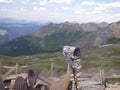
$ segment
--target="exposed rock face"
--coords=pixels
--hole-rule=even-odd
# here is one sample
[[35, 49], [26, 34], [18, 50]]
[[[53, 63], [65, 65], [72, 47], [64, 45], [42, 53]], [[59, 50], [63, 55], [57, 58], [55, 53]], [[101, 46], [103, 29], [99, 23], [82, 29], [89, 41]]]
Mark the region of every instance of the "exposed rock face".
[[115, 36], [115, 37], [120, 38], [120, 20], [119, 22], [115, 22], [110, 24], [108, 28], [110, 29], [108, 30], [111, 30]]
[[51, 23], [48, 25], [33, 33], [31, 35], [36, 37], [40, 37], [44, 38], [46, 35], [50, 35], [55, 32], [61, 32], [65, 31], [69, 32], [76, 31], [81, 31], [88, 32], [100, 30], [102, 28], [107, 26], [105, 25], [100, 24], [102, 25], [94, 23], [86, 23], [82, 24], [76, 23], [70, 23], [66, 22], [66, 23], [55, 24]]

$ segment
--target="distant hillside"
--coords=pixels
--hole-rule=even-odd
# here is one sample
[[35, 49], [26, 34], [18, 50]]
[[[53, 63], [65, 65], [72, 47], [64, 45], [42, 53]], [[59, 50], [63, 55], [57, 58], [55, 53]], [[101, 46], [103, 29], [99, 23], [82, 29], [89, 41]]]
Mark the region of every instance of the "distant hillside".
[[7, 18], [4, 18], [0, 19], [0, 44], [2, 44], [9, 41], [19, 37], [23, 36], [36, 30], [38, 30], [44, 25], [46, 24], [44, 23], [40, 23], [27, 21], [11, 19]]
[[[64, 23], [56, 24], [50, 23], [50, 24], [43, 27], [39, 30], [32, 33], [23, 37], [21, 37], [10, 42], [2, 45], [0, 47], [0, 54], [11, 55], [15, 56], [18, 55], [26, 55], [40, 53], [49, 52], [53, 52], [60, 51], [64, 45], [72, 45], [77, 46], [83, 49], [87, 49], [100, 46], [101, 45], [113, 43], [119, 43], [120, 41], [119, 36], [118, 38], [118, 33], [115, 33], [115, 32], [120, 30], [120, 23], [118, 22], [114, 22], [116, 23], [115, 26], [113, 25], [114, 23], [109, 24], [105, 23], [92, 23], [94, 22], [80, 24], [78, 23], [72, 23], [66, 22]], [[114, 42], [112, 42], [113, 40], [114, 38]]]

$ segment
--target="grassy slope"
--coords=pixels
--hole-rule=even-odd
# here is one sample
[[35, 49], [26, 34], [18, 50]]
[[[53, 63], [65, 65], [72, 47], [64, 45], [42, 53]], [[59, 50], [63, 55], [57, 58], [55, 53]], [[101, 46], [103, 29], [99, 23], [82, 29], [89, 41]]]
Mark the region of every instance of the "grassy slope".
[[14, 40], [8, 43], [4, 44], [0, 46], [0, 53], [3, 55], [17, 56], [24, 55], [31, 55], [41, 53], [47, 52], [45, 53], [52, 52], [60, 51], [63, 46], [66, 45], [73, 45], [78, 40], [82, 37], [83, 37], [88, 34], [89, 34], [88, 32], [84, 33], [86, 32], [74, 31], [76, 32], [55, 32], [51, 35], [50, 36], [46, 36], [46, 37], [42, 39], [40, 38], [29, 36], [22, 37]]
[[[1, 61], [2, 66], [11, 66], [15, 65], [16, 62], [19, 63], [20, 67], [19, 65], [18, 72], [21, 73], [25, 72], [29, 69], [31, 69], [39, 71], [45, 73], [50, 73], [50, 69], [51, 67], [50, 65], [52, 61], [54, 64], [54, 73], [56, 73], [56, 75], [60, 75], [66, 72], [67, 64], [69, 61], [69, 59], [65, 59], [62, 54], [62, 52], [60, 53], [43, 54], [32, 55], [30, 56], [24, 56], [14, 57], [2, 56], [1, 54], [0, 59], [0, 63]], [[93, 69], [93, 68], [97, 70], [97, 68], [101, 67], [102, 65], [104, 68], [108, 68], [108, 69], [112, 68], [113, 70], [115, 69], [119, 69], [120, 67], [120, 47], [110, 46], [111, 47], [106, 47], [93, 49], [89, 50], [81, 51], [82, 55], [82, 70], [85, 71], [83, 70], [88, 70]], [[1, 74], [5, 73], [8, 69], [5, 69], [1, 68], [0, 71]], [[29, 67], [21, 67], [24, 66], [26, 65]]]
[[112, 37], [114, 38], [109, 38], [107, 41], [108, 44], [120, 43], [120, 38], [118, 38]]
[[[92, 67], [95, 66], [93, 67], [97, 66], [95, 67], [101, 66], [101, 65], [106, 67], [107, 66], [111, 66], [115, 67], [120, 66], [120, 62], [119, 58], [120, 60], [119, 54], [120, 56], [120, 47], [116, 47], [112, 46], [113, 47], [106, 47], [93, 49], [88, 51], [89, 50], [85, 51], [84, 50], [83, 57], [83, 65], [84, 63], [83, 67], [87, 68], [88, 67]], [[89, 66], [86, 65], [87, 63], [88, 65]]]
[[[25, 56], [13, 57], [9, 57], [1, 55], [0, 57], [0, 61], [3, 67], [4, 66], [12, 66], [16, 64], [17, 63], [19, 64], [18, 73], [22, 73], [27, 72], [28, 69], [31, 69], [36, 70], [42, 72], [46, 71], [48, 73], [50, 72], [51, 64], [52, 61], [54, 64], [54, 68], [56, 73], [61, 74], [66, 71], [67, 63], [67, 61], [63, 61], [64, 58], [63, 57], [60, 53], [54, 53], [52, 54], [40, 54], [29, 56]], [[0, 70], [0, 74], [3, 74], [8, 70], [10, 69], [5, 69], [1, 68]], [[29, 66], [27, 67], [21, 67], [23, 66]]]

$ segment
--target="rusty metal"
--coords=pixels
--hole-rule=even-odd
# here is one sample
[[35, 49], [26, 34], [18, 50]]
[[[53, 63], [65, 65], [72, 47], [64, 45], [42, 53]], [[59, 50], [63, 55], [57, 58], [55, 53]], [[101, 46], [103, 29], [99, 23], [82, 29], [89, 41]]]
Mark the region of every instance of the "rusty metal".
[[76, 59], [80, 58], [81, 54], [80, 56], [80, 49], [78, 47], [68, 46], [64, 46], [63, 49], [63, 55], [67, 58], [72, 58]]

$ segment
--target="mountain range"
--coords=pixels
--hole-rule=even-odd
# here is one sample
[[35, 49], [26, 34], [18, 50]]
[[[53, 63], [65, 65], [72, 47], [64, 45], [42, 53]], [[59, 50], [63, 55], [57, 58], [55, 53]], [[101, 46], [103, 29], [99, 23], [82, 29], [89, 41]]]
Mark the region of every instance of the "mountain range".
[[41, 23], [33, 22], [22, 20], [21, 21], [19, 20], [6, 18], [2, 18], [1, 20], [0, 18], [0, 44], [2, 44], [9, 41], [25, 35], [39, 29], [43, 26], [45, 25], [45, 23]]
[[100, 23], [88, 22], [90, 23], [74, 23], [66, 22], [57, 24], [51, 23], [47, 25], [42, 27], [38, 30], [26, 35], [13, 40], [4, 44], [0, 45], [0, 54], [8, 55], [12, 56], [25, 55], [29, 55], [33, 54], [50, 52], [54, 52], [62, 50], [63, 46], [66, 45], [78, 46], [79, 47], [82, 49], [88, 49], [101, 46], [101, 45], [110, 44], [120, 43], [120, 21], [117, 22], [109, 23], [104, 22]]

